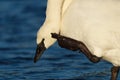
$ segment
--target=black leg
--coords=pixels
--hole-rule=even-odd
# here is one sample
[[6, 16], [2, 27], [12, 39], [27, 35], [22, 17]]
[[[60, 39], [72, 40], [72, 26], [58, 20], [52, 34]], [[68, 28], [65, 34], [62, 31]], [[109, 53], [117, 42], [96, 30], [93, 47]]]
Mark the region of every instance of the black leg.
[[52, 33], [52, 37], [57, 39], [59, 45], [63, 48], [65, 48], [73, 51], [80, 50], [82, 53], [83, 51], [83, 53], [91, 62], [96, 63], [100, 61], [102, 59], [94, 55], [91, 54], [93, 53], [91, 53], [83, 42], [72, 39], [64, 36], [58, 35], [60, 34]]
[[83, 53], [91, 62], [96, 63], [100, 61], [101, 59], [101, 57], [98, 57], [92, 54], [89, 50], [84, 43], [80, 42], [80, 43], [79, 47], [81, 48], [79, 48], [82, 53], [83, 51]]
[[117, 80], [117, 78], [119, 71], [119, 67], [117, 66], [113, 66], [111, 69], [111, 80]]

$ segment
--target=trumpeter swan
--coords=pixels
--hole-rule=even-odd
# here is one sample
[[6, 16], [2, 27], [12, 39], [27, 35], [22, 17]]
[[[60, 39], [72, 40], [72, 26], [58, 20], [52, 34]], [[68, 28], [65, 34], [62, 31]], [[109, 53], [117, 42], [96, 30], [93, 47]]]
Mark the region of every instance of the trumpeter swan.
[[[113, 65], [112, 69], [111, 70], [111, 80], [116, 80], [119, 69], [120, 63], [120, 1], [118, 0], [48, 0], [46, 15], [46, 19], [43, 25], [38, 32], [37, 37], [37, 42], [38, 46], [36, 52], [35, 59], [34, 57], [34, 62], [36, 62], [45, 50], [51, 46], [51, 45], [57, 40], [53, 38], [57, 38], [58, 42], [60, 46], [71, 50], [79, 50], [83, 52], [88, 58], [90, 60], [93, 62], [99, 62], [101, 58], [112, 63]], [[52, 32], [52, 36], [51, 38], [51, 34]]]

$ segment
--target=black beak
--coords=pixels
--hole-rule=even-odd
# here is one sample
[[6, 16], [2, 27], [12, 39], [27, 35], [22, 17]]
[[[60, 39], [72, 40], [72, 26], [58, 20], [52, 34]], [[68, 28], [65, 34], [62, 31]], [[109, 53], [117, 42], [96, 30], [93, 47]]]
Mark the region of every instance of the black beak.
[[46, 49], [44, 42], [44, 39], [43, 39], [40, 44], [37, 45], [36, 53], [34, 59], [34, 63], [36, 63], [40, 57], [41, 57], [43, 53]]

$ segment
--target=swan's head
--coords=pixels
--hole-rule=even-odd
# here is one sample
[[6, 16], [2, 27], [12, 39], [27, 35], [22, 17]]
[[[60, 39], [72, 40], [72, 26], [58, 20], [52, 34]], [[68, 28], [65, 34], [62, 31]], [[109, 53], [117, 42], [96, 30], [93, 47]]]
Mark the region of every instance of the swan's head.
[[36, 53], [34, 58], [34, 62], [37, 62], [40, 57], [41, 57], [45, 50], [51, 46], [56, 40], [51, 37], [51, 32], [52, 34], [53, 30], [46, 27], [43, 27], [38, 31], [37, 36], [37, 44]]

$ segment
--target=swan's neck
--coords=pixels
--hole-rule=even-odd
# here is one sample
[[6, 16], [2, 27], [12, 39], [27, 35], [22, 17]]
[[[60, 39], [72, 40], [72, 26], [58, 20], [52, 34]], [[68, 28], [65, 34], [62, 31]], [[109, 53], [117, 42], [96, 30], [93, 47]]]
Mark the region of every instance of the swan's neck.
[[62, 13], [63, 15], [73, 0], [64, 0], [62, 8]]

